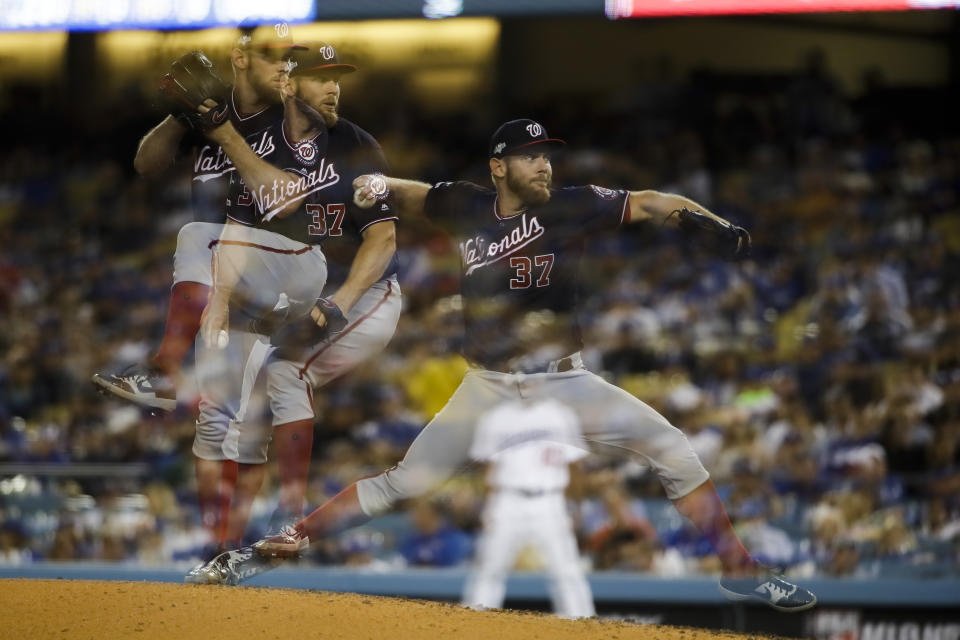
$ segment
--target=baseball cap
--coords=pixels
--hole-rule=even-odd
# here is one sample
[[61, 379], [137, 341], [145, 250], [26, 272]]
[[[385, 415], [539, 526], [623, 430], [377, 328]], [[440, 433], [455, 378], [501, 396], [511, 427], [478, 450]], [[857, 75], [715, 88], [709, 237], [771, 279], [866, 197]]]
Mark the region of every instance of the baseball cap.
[[324, 42], [317, 41], [315, 42], [301, 43], [296, 46], [295, 50], [291, 52], [291, 59], [294, 64], [290, 76], [301, 76], [319, 72], [347, 74], [357, 70], [356, 65], [342, 63], [334, 47]]
[[299, 49], [300, 45], [294, 43], [289, 26], [286, 22], [270, 22], [272, 23], [248, 22], [243, 23], [238, 27], [240, 34], [235, 45], [239, 48], [247, 50], [252, 49], [263, 51], [286, 51], [292, 49]]
[[516, 119], [504, 123], [495, 131], [490, 141], [489, 157], [496, 158], [501, 158], [507, 155], [536, 146], [546, 146], [550, 148], [559, 148], [566, 144], [563, 140], [549, 137], [544, 127], [532, 119]]

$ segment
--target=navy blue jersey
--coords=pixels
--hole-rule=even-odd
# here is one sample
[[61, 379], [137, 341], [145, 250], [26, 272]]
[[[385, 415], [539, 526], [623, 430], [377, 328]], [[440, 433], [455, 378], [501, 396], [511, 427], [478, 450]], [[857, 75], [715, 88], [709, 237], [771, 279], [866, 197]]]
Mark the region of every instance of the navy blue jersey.
[[583, 346], [575, 314], [578, 296], [578, 275], [586, 237], [592, 233], [620, 225], [628, 215], [628, 192], [591, 186], [565, 188], [551, 191], [551, 198], [546, 204], [534, 206], [510, 217], [500, 217], [496, 192], [468, 182], [444, 182], [436, 185], [427, 193], [425, 215], [451, 233], [458, 242], [462, 264], [461, 281], [465, 326], [464, 356], [491, 369], [502, 369], [505, 362], [525, 355], [532, 342], [524, 338], [520, 323], [535, 317], [550, 318], [551, 341], [564, 345], [570, 354]]
[[[362, 174], [386, 171], [387, 165], [380, 146], [371, 135], [351, 122], [341, 118], [334, 128], [324, 128], [312, 138], [295, 142], [290, 139], [282, 120], [271, 126], [267, 133], [277, 142], [274, 149], [261, 157], [273, 166], [301, 177], [292, 187], [284, 190], [277, 185], [261, 187], [258, 194], [250, 194], [239, 175], [232, 176], [228, 201], [228, 217], [236, 222], [269, 230], [308, 244], [323, 243], [323, 249], [328, 261], [328, 284], [335, 287], [343, 282], [362, 239], [362, 232], [375, 223], [398, 220], [389, 203], [378, 203], [367, 209], [358, 208], [353, 202], [353, 179]], [[273, 214], [293, 199], [301, 204], [294, 212], [282, 218]], [[395, 274], [397, 265], [395, 255], [382, 277]]]
[[[224, 205], [227, 195], [231, 176], [236, 172], [233, 164], [223, 151], [219, 145], [201, 136], [193, 146], [193, 155], [191, 201], [195, 220], [206, 222], [224, 223], [226, 211]], [[257, 155], [263, 157], [271, 153], [275, 148], [277, 141], [270, 130], [272, 125], [283, 119], [283, 105], [278, 103], [256, 113], [243, 115], [238, 111], [232, 91], [229, 98], [228, 116], [238, 133], [245, 138]]]

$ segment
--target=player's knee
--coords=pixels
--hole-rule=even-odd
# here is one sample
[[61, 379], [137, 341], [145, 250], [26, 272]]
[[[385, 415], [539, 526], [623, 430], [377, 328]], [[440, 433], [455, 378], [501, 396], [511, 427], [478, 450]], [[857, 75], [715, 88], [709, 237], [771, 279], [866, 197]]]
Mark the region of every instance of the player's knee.
[[177, 252], [181, 249], [196, 249], [201, 248], [205, 251], [211, 251], [210, 243], [219, 238], [219, 229], [220, 225], [214, 225], [207, 222], [189, 222], [182, 226], [177, 234]]
[[312, 420], [315, 415], [313, 401], [313, 387], [308, 380], [300, 380], [299, 375], [299, 369], [293, 364], [284, 360], [270, 360], [267, 369], [267, 394], [274, 426], [302, 420]]
[[256, 435], [252, 434], [241, 436], [237, 448], [237, 461], [246, 464], [262, 464], [267, 462], [268, 458], [268, 448], [269, 444], [272, 439], [272, 428], [265, 430], [258, 429]]
[[222, 424], [197, 421], [193, 450], [194, 455], [202, 459], [217, 460], [223, 459], [222, 446], [226, 433], [226, 429]]
[[423, 471], [413, 470], [400, 466], [370, 478], [363, 479], [357, 483], [358, 497], [361, 508], [365, 514], [371, 517], [376, 517], [390, 511], [398, 501], [422, 496], [436, 485], [436, 475]]
[[177, 240], [177, 251], [186, 250], [190, 250], [194, 251], [201, 248], [206, 251], [210, 250], [209, 244], [214, 238], [211, 237], [212, 233], [210, 229], [211, 225], [207, 223], [197, 222], [190, 222], [182, 227], [178, 233]]
[[380, 476], [364, 479], [357, 482], [357, 491], [358, 499], [361, 509], [367, 516], [374, 518], [389, 512], [394, 506], [396, 499], [392, 492], [381, 482], [377, 482]]
[[708, 473], [687, 439], [683, 437], [682, 441], [673, 448], [666, 451], [654, 461], [655, 468], [668, 497], [673, 500], [686, 495], [709, 478]]
[[217, 229], [221, 226], [208, 223], [192, 222], [183, 226], [178, 233], [177, 246], [174, 258], [174, 282], [190, 281], [208, 285], [212, 284], [211, 265], [211, 243], [219, 237]]

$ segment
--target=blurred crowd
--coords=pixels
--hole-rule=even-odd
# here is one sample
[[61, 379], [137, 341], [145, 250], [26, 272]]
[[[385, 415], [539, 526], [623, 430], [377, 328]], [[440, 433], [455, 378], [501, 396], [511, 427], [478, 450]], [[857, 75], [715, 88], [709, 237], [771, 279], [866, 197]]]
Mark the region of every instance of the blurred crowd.
[[[745, 545], [762, 561], [801, 576], [960, 576], [960, 285], [960, 136], [918, 116], [937, 94], [885, 86], [879, 73], [868, 73], [859, 97], [844, 96], [817, 55], [796, 74], [744, 77], [710, 73], [675, 79], [667, 67], [614, 95], [480, 107], [468, 115], [426, 116], [392, 84], [390, 116], [345, 90], [343, 113], [380, 138], [396, 175], [432, 180], [464, 178], [487, 184], [485, 142], [499, 119], [534, 116], [570, 146], [554, 159], [555, 183], [672, 191], [686, 195], [752, 231], [752, 257], [733, 263], [689, 245], [676, 233], [643, 225], [591, 239], [583, 295], [587, 366], [652, 405], [686, 433], [716, 483]], [[0, 157], [0, 443], [0, 564], [85, 559], [164, 564], [194, 560], [206, 542], [195, 506], [191, 455], [195, 398], [170, 415], [156, 418], [95, 395], [89, 375], [148, 355], [162, 335], [176, 233], [189, 217], [189, 182], [181, 175], [153, 184], [132, 173], [133, 149], [150, 120], [113, 121], [123, 135], [101, 136], [105, 123], [90, 126], [87, 135], [38, 145], [15, 127], [16, 116], [5, 124], [12, 142]], [[405, 308], [396, 336], [381, 357], [320, 392], [308, 502], [316, 506], [356, 479], [391, 466], [453, 391], [467, 367], [459, 355], [458, 259], [450, 240], [433, 228], [402, 222], [398, 241]], [[667, 502], [653, 473], [639, 463], [591, 457], [582, 463], [569, 496], [584, 559], [594, 568], [682, 575], [718, 571], [716, 558]], [[306, 561], [330, 564], [449, 566], [470, 562], [483, 498], [483, 478], [468, 472], [405, 511], [313, 546]], [[254, 507], [250, 537], [260, 534], [276, 502], [276, 486], [271, 477]], [[550, 352], [549, 319], [534, 316], [514, 319]], [[533, 548], [517, 561], [521, 568], [538, 568], [542, 560]]]

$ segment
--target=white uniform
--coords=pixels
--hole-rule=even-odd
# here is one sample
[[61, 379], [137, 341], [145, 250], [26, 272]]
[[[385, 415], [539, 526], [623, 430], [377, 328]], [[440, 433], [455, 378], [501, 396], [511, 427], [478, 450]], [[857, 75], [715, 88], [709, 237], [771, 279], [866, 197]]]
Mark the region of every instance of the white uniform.
[[499, 608], [504, 600], [506, 579], [518, 552], [532, 543], [546, 558], [550, 592], [555, 613], [570, 618], [594, 616], [595, 612], [591, 592], [580, 565], [578, 552], [563, 494], [569, 481], [569, 464], [587, 455], [582, 443], [578, 420], [574, 412], [557, 401], [546, 399], [533, 402], [515, 401], [502, 404], [485, 414], [478, 423], [470, 453], [472, 459], [490, 463], [487, 480], [491, 490], [483, 516], [483, 530], [477, 550], [477, 568], [467, 580], [462, 604], [474, 607]]
[[[326, 259], [318, 246], [305, 244], [277, 233], [234, 225], [226, 225], [219, 242], [237, 244], [247, 257], [234, 291], [234, 297], [243, 299], [242, 304], [231, 305], [227, 348], [208, 347], [198, 341], [197, 371], [200, 393], [199, 413], [193, 451], [197, 457], [209, 460], [232, 460], [249, 465], [266, 462], [269, 431], [255, 421], [245, 424], [246, 410], [254, 384], [270, 350], [269, 337], [250, 331], [250, 321], [274, 310], [288, 308], [292, 319], [305, 316], [322, 290], [326, 280]], [[250, 437], [251, 430], [259, 432], [258, 436]]]

